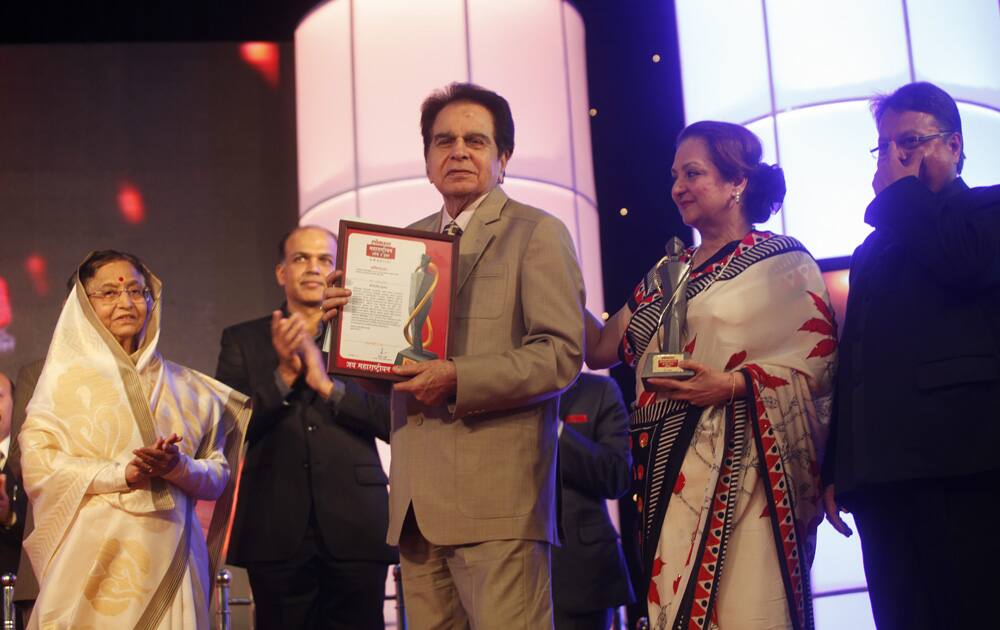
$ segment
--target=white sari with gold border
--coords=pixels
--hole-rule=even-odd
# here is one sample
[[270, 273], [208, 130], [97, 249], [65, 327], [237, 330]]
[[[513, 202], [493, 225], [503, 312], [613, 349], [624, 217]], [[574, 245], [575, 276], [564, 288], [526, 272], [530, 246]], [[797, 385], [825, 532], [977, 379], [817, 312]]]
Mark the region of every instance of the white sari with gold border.
[[[78, 281], [63, 309], [20, 436], [24, 482], [33, 507], [36, 527], [24, 543], [41, 587], [28, 628], [208, 628], [211, 581], [227, 533], [250, 404], [245, 396], [206, 376], [162, 359], [157, 350], [160, 316], [160, 282], [154, 276], [149, 320], [138, 350], [129, 357], [99, 321]], [[130, 490], [124, 479], [125, 465], [134, 458], [133, 450], [172, 433], [182, 436], [180, 462], [165, 479], [154, 479]], [[197, 500], [216, 501], [206, 537], [194, 514]]]

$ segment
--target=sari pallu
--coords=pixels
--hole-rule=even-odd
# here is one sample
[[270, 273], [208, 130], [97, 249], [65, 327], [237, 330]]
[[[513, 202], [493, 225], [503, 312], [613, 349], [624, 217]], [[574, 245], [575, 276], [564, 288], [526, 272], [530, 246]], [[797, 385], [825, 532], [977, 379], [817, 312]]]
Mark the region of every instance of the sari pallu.
[[[246, 397], [201, 374], [162, 359], [156, 349], [159, 331], [160, 283], [155, 277], [152, 288], [155, 298], [139, 349], [129, 357], [97, 318], [79, 281], [63, 309], [20, 436], [24, 483], [33, 506], [36, 527], [24, 544], [41, 586], [28, 628], [209, 628], [210, 577], [218, 563], [232, 510], [233, 492], [250, 408]], [[179, 463], [164, 479], [154, 478], [131, 490], [124, 482], [124, 466], [134, 457], [133, 450], [174, 432], [181, 436]], [[194, 514], [196, 500], [215, 501], [206, 538]]]
[[[686, 293], [689, 302], [685, 342], [692, 359], [717, 370], [739, 370], [747, 385], [746, 397], [705, 409], [639, 389], [630, 422], [640, 527], [640, 548], [648, 589], [647, 599], [653, 628], [712, 628], [718, 621], [719, 592], [732, 532], [747, 518], [767, 518], [770, 523], [770, 544], [777, 558], [779, 589], [784, 591], [786, 624], [795, 629], [812, 628], [809, 570], [814, 553], [816, 529], [822, 518], [819, 467], [828, 431], [836, 342], [835, 324], [819, 268], [801, 245], [793, 239], [764, 232], [753, 232], [692, 275]], [[657, 322], [662, 305], [652, 269], [630, 296], [631, 319], [619, 350], [623, 361], [635, 367], [654, 349]], [[740, 588], [727, 582], [726, 589]]]

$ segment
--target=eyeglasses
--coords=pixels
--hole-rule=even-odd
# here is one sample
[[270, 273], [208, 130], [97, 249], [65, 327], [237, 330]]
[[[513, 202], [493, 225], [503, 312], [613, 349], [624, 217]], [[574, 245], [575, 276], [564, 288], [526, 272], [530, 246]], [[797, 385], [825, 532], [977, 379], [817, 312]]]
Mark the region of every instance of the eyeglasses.
[[143, 302], [151, 297], [151, 291], [147, 288], [143, 288], [133, 287], [125, 289], [113, 289], [109, 288], [96, 292], [87, 294], [89, 297], [94, 298], [103, 303], [110, 304], [118, 301], [123, 292], [126, 294], [129, 300], [135, 303]]
[[[895, 140], [896, 145], [901, 149], [907, 151], [911, 151], [932, 139], [949, 135], [957, 132], [951, 131], [944, 131], [936, 133], [921, 136], [913, 135], [904, 136]], [[877, 147], [870, 149], [871, 156], [875, 159], [884, 154], [888, 153], [889, 142], [880, 143]]]

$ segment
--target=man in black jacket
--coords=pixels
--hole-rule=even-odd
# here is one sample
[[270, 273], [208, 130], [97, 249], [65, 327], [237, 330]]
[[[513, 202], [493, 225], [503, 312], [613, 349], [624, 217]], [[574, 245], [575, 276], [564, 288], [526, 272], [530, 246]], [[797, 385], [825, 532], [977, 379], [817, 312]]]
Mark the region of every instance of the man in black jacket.
[[872, 102], [878, 133], [878, 164], [873, 184], [876, 195], [864, 218], [875, 230], [855, 252], [851, 264], [851, 286], [840, 353], [832, 432], [824, 464], [826, 515], [841, 533], [851, 534], [837, 513], [840, 505], [852, 511], [861, 535], [865, 568], [874, 615], [880, 630], [983, 627], [983, 603], [991, 600], [996, 583], [995, 568], [1000, 561], [1000, 539], [991, 530], [998, 517], [1000, 460], [996, 450], [1000, 435], [1000, 186], [970, 189], [959, 177], [964, 160], [961, 122], [956, 104], [946, 92], [928, 83], [912, 83]]
[[613, 609], [634, 600], [620, 541], [608, 513], [605, 500], [621, 498], [629, 488], [631, 476], [631, 456], [628, 444], [628, 417], [618, 385], [610, 378], [584, 373], [560, 398], [559, 466], [562, 484], [562, 522], [565, 538], [562, 546], [552, 548], [552, 577], [555, 630], [606, 630], [610, 627]]
[[[295, 628], [340, 628], [353, 630], [385, 627], [382, 615], [387, 565], [397, 561], [396, 551], [384, 543], [387, 526], [387, 482], [373, 438], [389, 439], [389, 414], [386, 399], [368, 394], [351, 381], [332, 381], [315, 368], [309, 374], [322, 374], [322, 379], [307, 378], [305, 346], [318, 356], [314, 340], [322, 333], [320, 304], [326, 277], [334, 267], [336, 240], [323, 228], [304, 227], [294, 230], [281, 241], [276, 276], [287, 302], [270, 316], [232, 326], [223, 332], [216, 378], [253, 397], [253, 412], [248, 431], [248, 450], [243, 469], [228, 561], [247, 568], [256, 608], [257, 627], [261, 630]], [[348, 427], [380, 427], [376, 435]]]
[[14, 474], [8, 464], [10, 457], [12, 419], [14, 407], [14, 384], [6, 374], [0, 372], [0, 459], [3, 472], [0, 482], [0, 573], [16, 573], [21, 549], [21, 538], [23, 531], [23, 514], [19, 520], [16, 506], [16, 501], [21, 491], [19, 487], [19, 476]]

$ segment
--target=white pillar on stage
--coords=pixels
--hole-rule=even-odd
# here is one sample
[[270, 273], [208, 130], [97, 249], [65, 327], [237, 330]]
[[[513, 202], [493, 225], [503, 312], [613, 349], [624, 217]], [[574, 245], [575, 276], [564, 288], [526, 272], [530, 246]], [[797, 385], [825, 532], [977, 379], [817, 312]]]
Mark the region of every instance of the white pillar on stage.
[[968, 158], [962, 176], [971, 186], [993, 184], [1000, 169], [1000, 155], [993, 149], [1000, 144], [1000, 11], [995, 0], [966, 0], [954, 3], [925, 0], [851, 0], [829, 3], [794, 0], [740, 0], [723, 3], [677, 0], [676, 7], [686, 122], [711, 118], [744, 124], [763, 140], [766, 161], [781, 163], [789, 187], [783, 210], [764, 227], [798, 237], [819, 259], [849, 256], [870, 231], [862, 216], [872, 197], [871, 182], [875, 165], [866, 151], [876, 144], [877, 135], [867, 101], [874, 93], [888, 93], [910, 81], [931, 81], [949, 92], [959, 104]]

